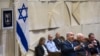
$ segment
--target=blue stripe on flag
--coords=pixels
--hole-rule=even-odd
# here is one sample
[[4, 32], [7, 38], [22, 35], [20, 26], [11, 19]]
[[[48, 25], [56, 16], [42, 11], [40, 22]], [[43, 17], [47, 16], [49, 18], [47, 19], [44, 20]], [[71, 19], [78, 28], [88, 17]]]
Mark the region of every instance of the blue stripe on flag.
[[19, 35], [21, 42], [24, 47], [27, 52], [28, 50], [28, 43], [24, 34], [18, 22], [17, 23], [17, 34]]

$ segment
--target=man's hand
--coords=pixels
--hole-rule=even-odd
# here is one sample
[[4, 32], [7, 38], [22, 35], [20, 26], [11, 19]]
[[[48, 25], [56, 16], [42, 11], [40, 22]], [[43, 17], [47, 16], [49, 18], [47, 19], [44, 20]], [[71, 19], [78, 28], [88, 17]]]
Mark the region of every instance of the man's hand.
[[89, 44], [88, 47], [89, 48], [93, 48], [95, 46], [93, 44]]
[[74, 47], [74, 50], [80, 50], [81, 49], [81, 45], [77, 45], [79, 46]]

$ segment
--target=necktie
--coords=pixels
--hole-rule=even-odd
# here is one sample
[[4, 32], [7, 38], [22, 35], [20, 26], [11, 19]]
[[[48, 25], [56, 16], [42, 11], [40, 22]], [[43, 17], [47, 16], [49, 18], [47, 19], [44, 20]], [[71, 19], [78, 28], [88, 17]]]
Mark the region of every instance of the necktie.
[[73, 43], [71, 43], [71, 46], [74, 47]]

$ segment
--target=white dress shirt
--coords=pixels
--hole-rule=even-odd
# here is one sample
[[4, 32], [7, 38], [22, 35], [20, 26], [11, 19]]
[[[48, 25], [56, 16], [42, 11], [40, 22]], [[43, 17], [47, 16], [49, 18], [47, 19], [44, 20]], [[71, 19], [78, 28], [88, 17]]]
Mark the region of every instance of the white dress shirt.
[[48, 53], [46, 48], [43, 44], [42, 46], [44, 50], [44, 56], [48, 56]]
[[49, 52], [58, 52], [58, 50], [54, 42], [52, 41], [47, 41], [46, 45]]

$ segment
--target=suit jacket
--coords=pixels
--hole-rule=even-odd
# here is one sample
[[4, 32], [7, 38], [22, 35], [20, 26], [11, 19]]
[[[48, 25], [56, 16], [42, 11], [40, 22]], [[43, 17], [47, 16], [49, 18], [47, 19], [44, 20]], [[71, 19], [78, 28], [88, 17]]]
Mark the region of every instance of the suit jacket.
[[[97, 42], [97, 46], [96, 46], [93, 48], [89, 48], [89, 52], [93, 55], [94, 54], [98, 54], [99, 51], [100, 54], [100, 44], [98, 40], [96, 40]], [[90, 41], [89, 44], [91, 43]], [[98, 50], [97, 49], [98, 47]]]
[[[75, 50], [74, 51], [74, 46], [78, 45], [75, 43], [77, 42], [73, 42], [72, 44], [68, 41], [64, 41], [66, 42], [62, 43], [61, 52], [62, 52], [62, 56], [77, 56], [77, 54]], [[73, 43], [73, 47], [72, 45]]]
[[[88, 47], [86, 43], [84, 41], [82, 44], [78, 41], [76, 41], [77, 45], [81, 45], [81, 49], [79, 50], [77, 50], [77, 56], [86, 56], [86, 51], [88, 51]], [[84, 45], [84, 46], [83, 47], [83, 45]]]
[[35, 47], [35, 56], [43, 56], [45, 51], [44, 50], [42, 46], [43, 45], [37, 45], [39, 46]]
[[52, 41], [54, 41], [57, 48], [59, 51], [61, 48], [61, 41], [59, 41], [60, 39], [59, 40], [56, 38]]

